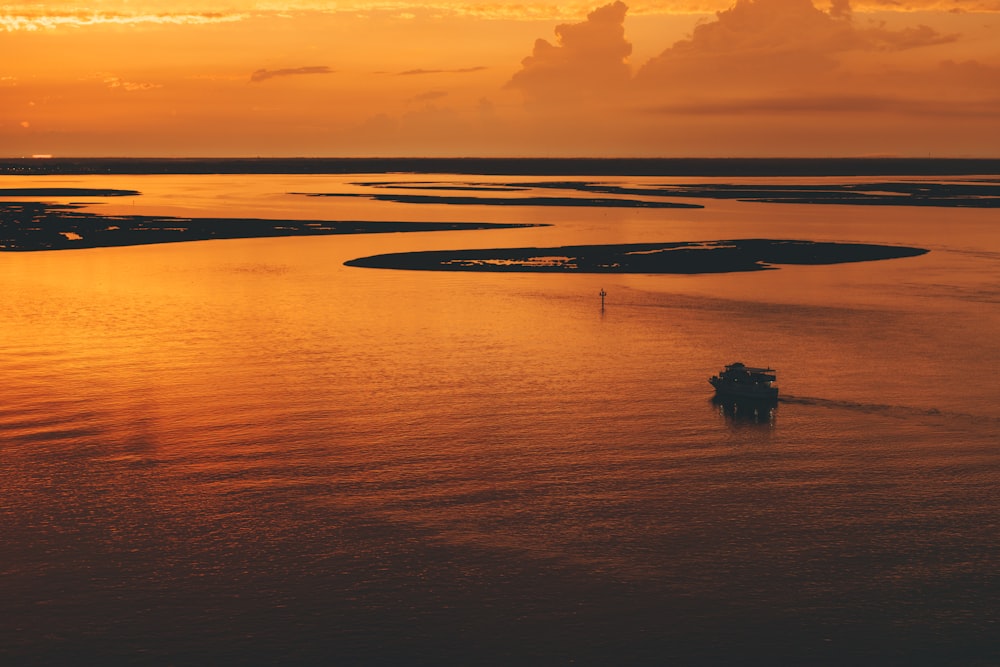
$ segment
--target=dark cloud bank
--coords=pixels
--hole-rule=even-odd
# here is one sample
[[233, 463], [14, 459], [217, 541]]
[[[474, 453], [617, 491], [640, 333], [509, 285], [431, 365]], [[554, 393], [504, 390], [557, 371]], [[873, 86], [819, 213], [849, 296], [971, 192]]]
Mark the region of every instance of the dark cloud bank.
[[250, 78], [250, 82], [255, 83], [259, 83], [273, 78], [302, 75], [331, 74], [335, 71], [326, 66], [304, 66], [306, 67], [290, 68], [273, 70], [259, 69], [253, 72]]

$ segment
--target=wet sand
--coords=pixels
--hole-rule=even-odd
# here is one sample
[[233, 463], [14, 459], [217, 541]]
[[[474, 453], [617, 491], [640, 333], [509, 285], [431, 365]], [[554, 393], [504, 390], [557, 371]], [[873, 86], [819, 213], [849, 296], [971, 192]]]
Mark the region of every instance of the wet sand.
[[666, 274], [725, 273], [774, 269], [778, 265], [818, 265], [880, 260], [917, 256], [927, 253], [925, 249], [899, 246], [764, 239], [740, 239], [699, 242], [569, 246], [546, 248], [507, 248], [384, 254], [348, 261], [347, 266], [372, 268], [438, 271], [621, 273]]

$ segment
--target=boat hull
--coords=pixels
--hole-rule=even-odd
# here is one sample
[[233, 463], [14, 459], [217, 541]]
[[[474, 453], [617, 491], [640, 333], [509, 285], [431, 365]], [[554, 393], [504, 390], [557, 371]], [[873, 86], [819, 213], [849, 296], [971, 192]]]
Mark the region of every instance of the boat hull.
[[723, 396], [737, 398], [771, 401], [777, 400], [778, 396], [778, 388], [774, 387], [752, 384], [727, 382], [716, 377], [708, 379], [710, 383], [714, 387], [718, 396]]
[[716, 394], [711, 399], [711, 403], [718, 408], [719, 412], [727, 421], [763, 425], [773, 423], [778, 406], [777, 400], [769, 399], [735, 397]]

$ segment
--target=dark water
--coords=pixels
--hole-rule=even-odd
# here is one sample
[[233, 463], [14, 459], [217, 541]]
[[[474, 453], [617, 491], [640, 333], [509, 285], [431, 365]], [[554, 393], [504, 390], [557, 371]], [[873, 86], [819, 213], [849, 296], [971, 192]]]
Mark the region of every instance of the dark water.
[[[998, 665], [999, 394], [993, 379], [1000, 329], [1000, 236], [989, 210], [706, 202], [706, 209], [669, 211], [413, 205], [290, 197], [294, 191], [358, 191], [360, 176], [190, 176], [6, 178], [2, 186], [130, 187], [145, 193], [133, 201], [103, 201], [91, 210], [176, 215], [548, 222], [551, 228], [218, 242], [0, 255], [0, 660], [8, 664], [898, 664]], [[762, 238], [906, 244], [931, 250], [924, 256], [879, 262], [702, 276], [511, 275], [382, 271], [342, 266], [349, 258], [404, 250]], [[783, 398], [771, 413], [754, 414], [713, 403], [707, 377], [734, 360], [777, 367]], [[467, 177], [427, 175], [420, 179], [457, 184]]]

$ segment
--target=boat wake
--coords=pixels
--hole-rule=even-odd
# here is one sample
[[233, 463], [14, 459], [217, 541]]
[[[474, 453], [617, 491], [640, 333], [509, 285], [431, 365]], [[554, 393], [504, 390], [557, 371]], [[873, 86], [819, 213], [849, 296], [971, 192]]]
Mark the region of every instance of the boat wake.
[[778, 398], [778, 403], [814, 406], [832, 409], [848, 410], [872, 414], [879, 414], [899, 418], [930, 417], [960, 418], [979, 422], [986, 421], [1000, 423], [1000, 417], [988, 416], [937, 409], [898, 405], [870, 403], [799, 396], [783, 395]]

